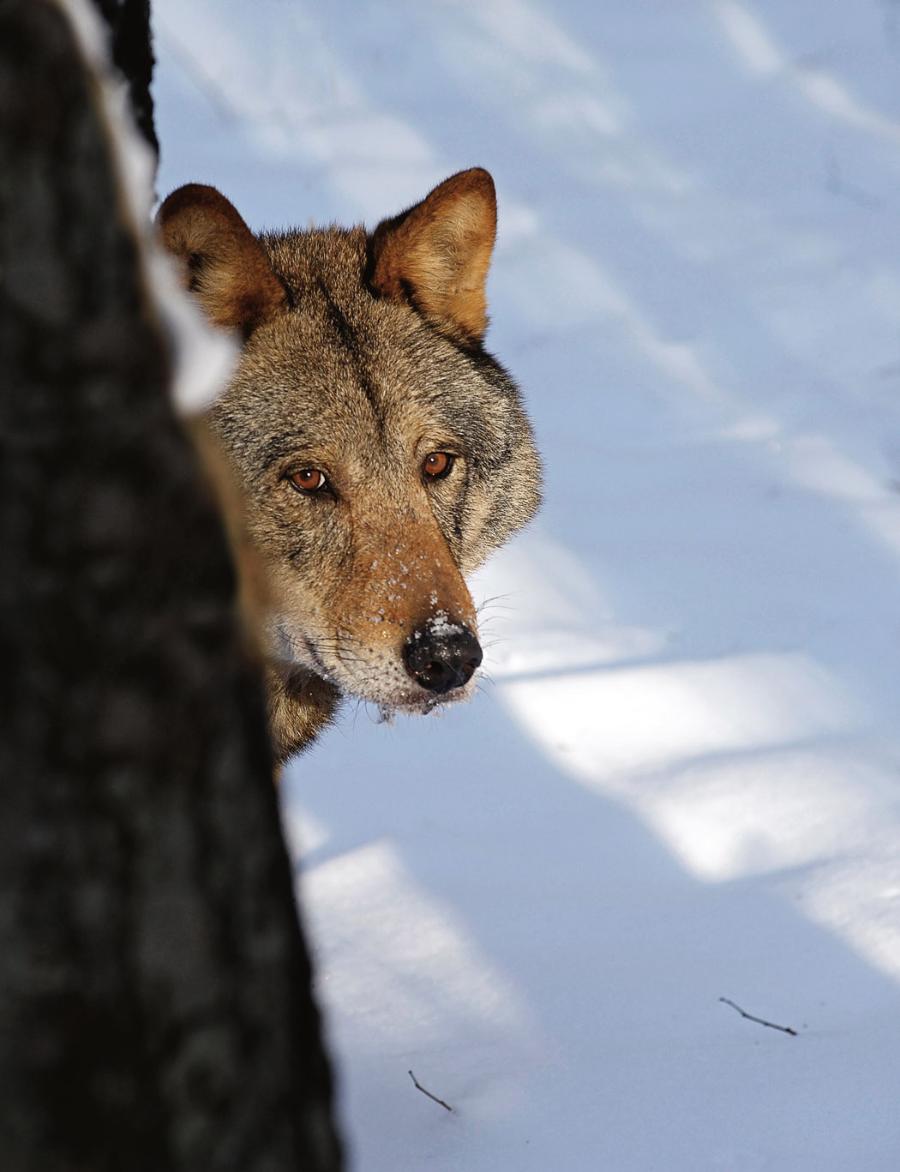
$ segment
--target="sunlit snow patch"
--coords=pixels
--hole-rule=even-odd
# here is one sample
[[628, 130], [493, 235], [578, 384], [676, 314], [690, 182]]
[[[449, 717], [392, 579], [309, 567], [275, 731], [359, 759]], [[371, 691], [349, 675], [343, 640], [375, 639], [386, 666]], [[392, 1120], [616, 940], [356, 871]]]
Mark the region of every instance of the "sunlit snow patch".
[[[453, 911], [419, 889], [391, 846], [381, 841], [313, 867], [303, 875], [303, 888], [312, 915], [313, 936], [320, 941], [322, 969], [329, 973], [329, 1000], [347, 1016], [365, 1015], [366, 1046], [383, 1053], [407, 1053], [441, 1044], [448, 1032], [447, 1022], [455, 1020], [461, 1030], [498, 1034], [530, 1032], [529, 1014], [515, 988], [483, 955]], [[327, 924], [317, 925], [319, 917], [327, 917]]]

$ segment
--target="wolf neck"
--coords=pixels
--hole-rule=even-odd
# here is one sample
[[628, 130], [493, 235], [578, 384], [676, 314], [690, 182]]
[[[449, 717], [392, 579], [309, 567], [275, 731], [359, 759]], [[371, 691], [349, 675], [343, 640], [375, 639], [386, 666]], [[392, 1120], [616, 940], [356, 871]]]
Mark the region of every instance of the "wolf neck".
[[305, 671], [296, 671], [286, 676], [270, 666], [267, 671], [268, 714], [274, 751], [279, 764], [308, 746], [333, 719], [340, 701], [340, 694], [333, 685], [313, 674]]

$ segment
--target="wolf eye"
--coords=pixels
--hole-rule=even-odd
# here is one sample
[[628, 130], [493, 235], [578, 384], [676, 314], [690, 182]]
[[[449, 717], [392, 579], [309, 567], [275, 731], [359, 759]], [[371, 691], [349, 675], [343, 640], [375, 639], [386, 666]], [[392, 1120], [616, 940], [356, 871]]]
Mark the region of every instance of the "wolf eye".
[[328, 482], [325, 476], [320, 470], [313, 468], [306, 468], [290, 474], [288, 478], [293, 487], [299, 492], [310, 495], [318, 493], [326, 487]]
[[452, 454], [445, 452], [433, 452], [426, 456], [422, 465], [422, 471], [426, 480], [433, 481], [442, 479], [449, 475], [454, 465], [455, 458]]

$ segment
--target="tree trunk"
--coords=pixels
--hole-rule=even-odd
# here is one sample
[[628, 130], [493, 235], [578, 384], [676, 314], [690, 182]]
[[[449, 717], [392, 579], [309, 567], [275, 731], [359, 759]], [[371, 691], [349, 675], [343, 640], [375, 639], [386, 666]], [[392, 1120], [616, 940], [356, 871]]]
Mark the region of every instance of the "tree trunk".
[[4, 1172], [334, 1172], [341, 1164], [331, 1118], [331, 1088], [276, 803], [259, 680], [243, 657], [234, 619], [234, 576], [216, 510], [169, 401], [170, 361], [141, 276], [140, 247], [125, 220], [94, 80], [85, 71], [68, 22], [51, 0], [0, 0], [0, 696], [0, 1166]]
[[136, 125], [154, 153], [159, 155], [159, 146], [154, 123], [154, 108], [151, 87], [154, 60], [152, 51], [150, 15], [150, 0], [92, 0], [110, 29], [110, 53], [112, 61], [127, 82], [132, 111]]

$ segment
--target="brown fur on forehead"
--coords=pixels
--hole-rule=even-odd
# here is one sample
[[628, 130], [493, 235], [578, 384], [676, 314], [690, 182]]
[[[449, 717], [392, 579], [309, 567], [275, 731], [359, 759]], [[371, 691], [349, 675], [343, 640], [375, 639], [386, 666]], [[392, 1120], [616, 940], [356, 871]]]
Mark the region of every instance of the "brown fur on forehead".
[[[503, 453], [512, 387], [497, 366], [486, 358], [479, 367], [472, 354], [442, 335], [408, 306], [376, 297], [365, 284], [366, 240], [363, 229], [330, 229], [269, 235], [262, 238], [275, 272], [291, 293], [292, 308], [265, 324], [247, 345], [232, 398], [240, 403], [249, 419], [270, 432], [273, 416], [302, 416], [317, 433], [351, 429], [359, 440], [359, 427], [372, 434], [388, 432], [404, 437], [417, 426], [437, 442], [469, 441], [485, 459]], [[260, 417], [261, 398], [265, 398], [265, 419]]]
[[[261, 238], [275, 273], [290, 292], [291, 307], [260, 327], [247, 343], [231, 388], [212, 410], [212, 422], [229, 447], [250, 491], [263, 497], [272, 486], [272, 475], [296, 457], [336, 464], [354, 490], [356, 505], [364, 510], [373, 482], [378, 488], [375, 499], [403, 501], [410, 491], [418, 491], [417, 444], [453, 447], [465, 459], [464, 474], [432, 498], [433, 515], [458, 564], [468, 572], [531, 516], [538, 502], [540, 469], [529, 426], [515, 387], [502, 367], [481, 347], [461, 346], [438, 330], [409, 305], [375, 296], [365, 283], [366, 237], [363, 229], [330, 229], [271, 234]], [[319, 529], [318, 521], [308, 535], [297, 537], [297, 554]], [[340, 547], [340, 534], [328, 525], [327, 540]]]
[[364, 274], [367, 256], [367, 236], [364, 227], [345, 228], [332, 227], [263, 233], [259, 238], [268, 255], [273, 269], [290, 290], [297, 303], [323, 283], [346, 303], [365, 292], [371, 300], [371, 294], [364, 287]]

